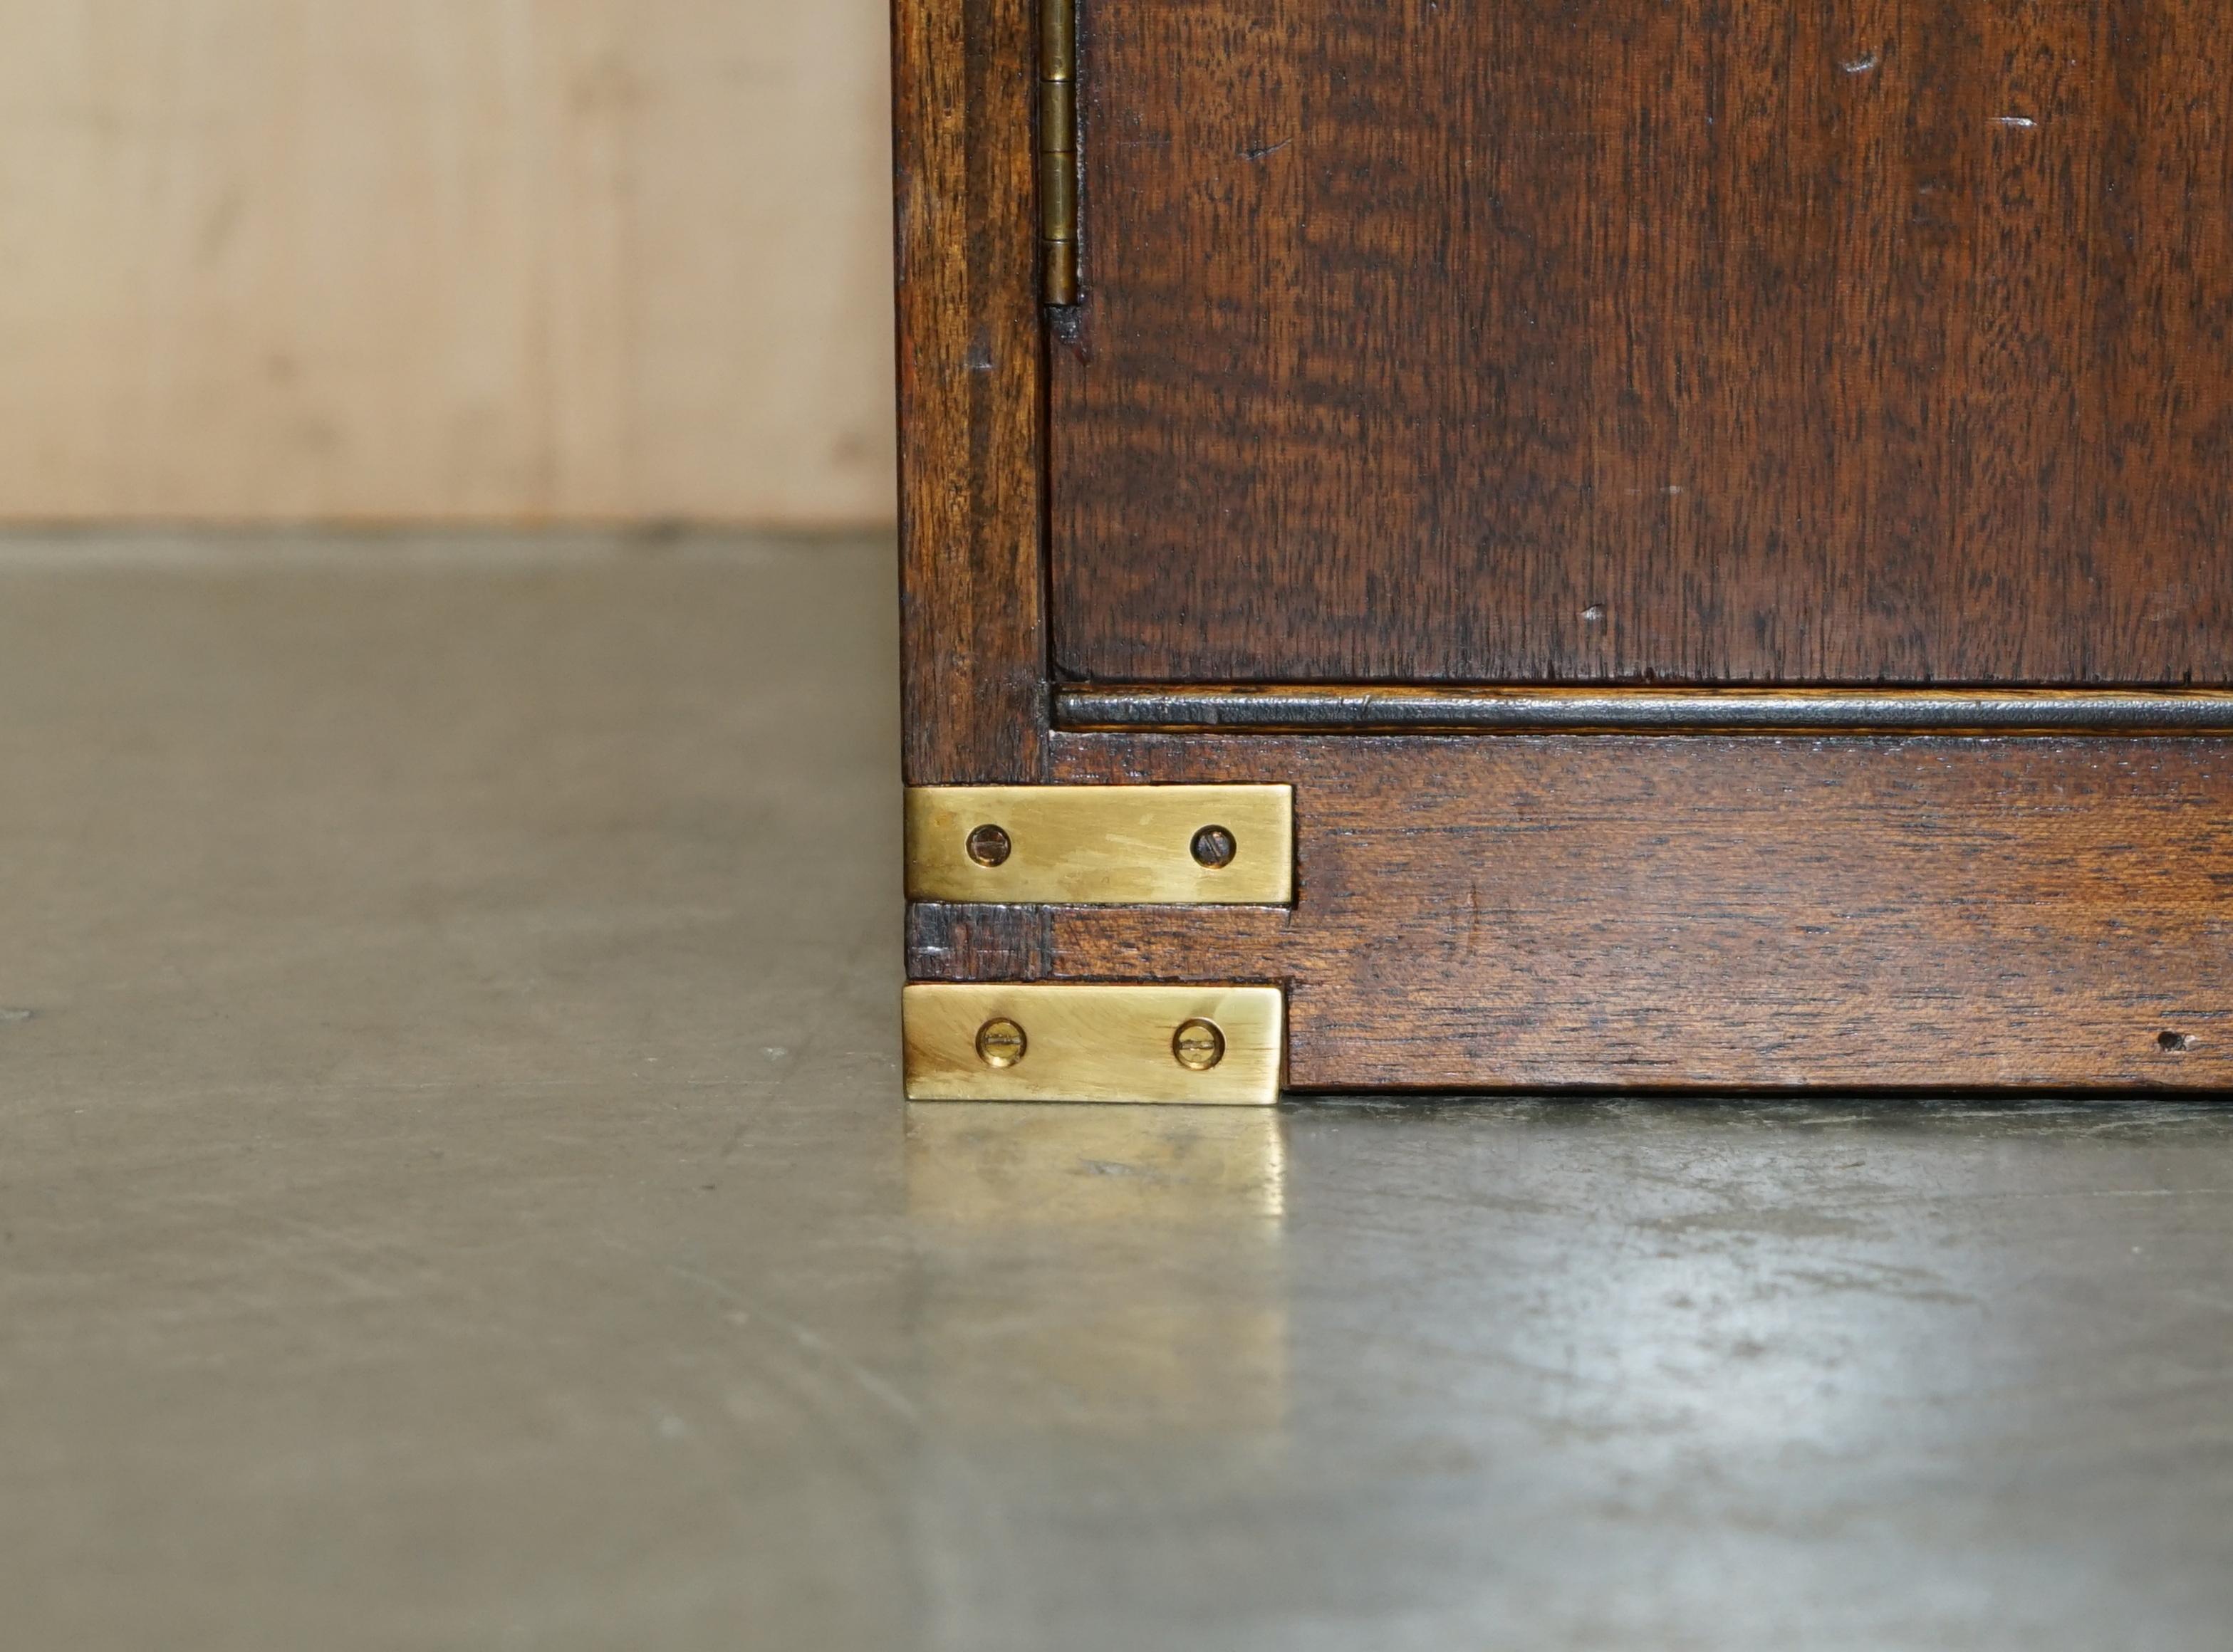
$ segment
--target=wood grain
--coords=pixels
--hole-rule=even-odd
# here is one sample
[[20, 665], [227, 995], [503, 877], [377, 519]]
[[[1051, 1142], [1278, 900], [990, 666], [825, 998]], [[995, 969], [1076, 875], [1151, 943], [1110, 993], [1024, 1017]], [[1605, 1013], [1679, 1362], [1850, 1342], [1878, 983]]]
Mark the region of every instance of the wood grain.
[[0, 517], [16, 519], [736, 519], [803, 524], [889, 521], [892, 504], [887, 10], [873, 0], [0, 0]]
[[1032, 10], [999, 0], [896, 0], [895, 77], [899, 269], [902, 669], [906, 779], [910, 785], [1026, 783], [1041, 778], [1047, 716], [1044, 564], [1044, 344], [1037, 292], [1036, 166], [1032, 121], [1036, 58]]
[[1046, 978], [1053, 966], [1051, 950], [1053, 907], [915, 902], [909, 905], [907, 916], [908, 979], [916, 981], [1032, 981]]
[[2203, 0], [1838, 0], [1802, 7], [1753, 0], [1527, 0], [1393, 9], [1372, 0], [1273, 6], [1229, 0], [1091, 7], [1084, 59], [1085, 305], [1051, 365], [1055, 656], [1061, 675], [1082, 680], [2227, 685], [2233, 674], [2233, 10]]
[[1291, 1081], [1297, 1089], [1781, 1088], [2220, 1090], [2233, 1087], [2233, 745], [2213, 740], [1574, 737], [1236, 738], [1067, 735], [1054, 738], [1054, 774], [1068, 781], [1290, 781], [1297, 786], [1298, 902], [1292, 909], [1048, 909], [1039, 914], [918, 912], [919, 976], [1156, 981], [1290, 981]]

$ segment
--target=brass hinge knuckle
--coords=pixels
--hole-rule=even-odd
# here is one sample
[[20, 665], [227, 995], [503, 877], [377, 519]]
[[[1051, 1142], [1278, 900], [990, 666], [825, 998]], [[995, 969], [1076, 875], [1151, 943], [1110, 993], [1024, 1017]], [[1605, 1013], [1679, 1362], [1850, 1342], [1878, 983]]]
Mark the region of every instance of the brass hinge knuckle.
[[1038, 149], [1041, 252], [1045, 302], [1056, 307], [1071, 307], [1079, 302], [1079, 223], [1077, 80], [1077, 0], [1039, 0]]

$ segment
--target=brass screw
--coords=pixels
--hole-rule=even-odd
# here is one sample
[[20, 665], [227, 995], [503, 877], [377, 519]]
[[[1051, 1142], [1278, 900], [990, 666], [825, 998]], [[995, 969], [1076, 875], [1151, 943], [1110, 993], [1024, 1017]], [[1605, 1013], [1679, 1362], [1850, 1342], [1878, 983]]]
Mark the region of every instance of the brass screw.
[[968, 836], [966, 845], [967, 854], [975, 863], [986, 868], [998, 868], [1010, 858], [1012, 845], [1008, 834], [999, 826], [988, 824], [977, 827]]
[[1173, 1039], [1173, 1052], [1180, 1065], [1195, 1072], [1207, 1071], [1220, 1064], [1226, 1053], [1226, 1041], [1221, 1029], [1214, 1023], [1204, 1018], [1193, 1018], [1180, 1025]]
[[1014, 1021], [1003, 1018], [996, 1018], [981, 1026], [975, 1041], [976, 1051], [987, 1066], [999, 1070], [1015, 1066], [1023, 1059], [1027, 1049], [1027, 1040], [1023, 1029]]
[[1230, 865], [1237, 855], [1237, 842], [1233, 833], [1221, 826], [1212, 825], [1203, 828], [1194, 836], [1191, 849], [1193, 858], [1206, 869], [1221, 869]]

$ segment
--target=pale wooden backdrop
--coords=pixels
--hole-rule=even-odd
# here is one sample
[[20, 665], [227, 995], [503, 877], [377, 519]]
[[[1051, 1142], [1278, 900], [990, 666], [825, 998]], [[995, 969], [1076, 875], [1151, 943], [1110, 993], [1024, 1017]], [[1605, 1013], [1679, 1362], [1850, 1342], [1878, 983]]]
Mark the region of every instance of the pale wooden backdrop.
[[0, 519], [723, 519], [784, 524], [883, 521], [892, 510], [886, 0], [0, 0]]

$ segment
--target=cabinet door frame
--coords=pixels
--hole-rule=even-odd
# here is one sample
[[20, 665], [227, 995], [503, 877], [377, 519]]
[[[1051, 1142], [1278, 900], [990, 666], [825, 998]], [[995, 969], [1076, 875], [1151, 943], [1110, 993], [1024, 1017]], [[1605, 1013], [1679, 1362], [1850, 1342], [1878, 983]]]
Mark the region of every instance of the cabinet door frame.
[[1328, 690], [1273, 708], [1247, 684], [1169, 692], [1056, 684], [1049, 666], [1045, 383], [1051, 323], [1039, 300], [1034, 11], [1020, 0], [895, 0], [904, 780], [917, 786], [1260, 783], [1296, 789], [1296, 904], [1278, 908], [909, 905], [911, 981], [1280, 983], [1289, 992], [1289, 1082], [1295, 1089], [1782, 1091], [1804, 1089], [2123, 1093], [2233, 1090], [2233, 699], [2165, 693], [2040, 697], [2045, 708], [1863, 693], [1675, 704], [1646, 690], [1596, 694], [1582, 713], [1553, 691], [1449, 696]]

